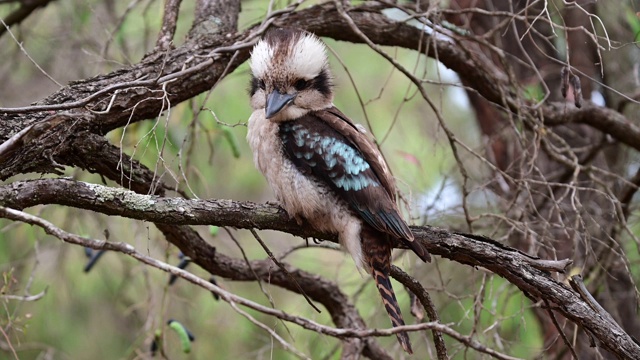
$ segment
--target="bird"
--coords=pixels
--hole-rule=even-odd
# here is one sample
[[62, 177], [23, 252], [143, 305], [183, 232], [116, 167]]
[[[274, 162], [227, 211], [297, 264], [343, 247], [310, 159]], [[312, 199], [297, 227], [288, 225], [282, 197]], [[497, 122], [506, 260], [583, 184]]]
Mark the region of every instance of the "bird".
[[[396, 203], [396, 189], [394, 180], [382, 155], [363, 127], [355, 123], [334, 106], [333, 78], [329, 65], [325, 44], [314, 34], [295, 28], [277, 28], [267, 31], [252, 49], [250, 59], [251, 79], [249, 91], [252, 113], [248, 121], [247, 139], [252, 152], [255, 165], [264, 176], [282, 207], [299, 224], [307, 223], [320, 232], [337, 233], [341, 244], [352, 257], [359, 271], [363, 270], [372, 276], [393, 326], [401, 326], [405, 324], [390, 281], [392, 240], [396, 239], [404, 243], [424, 262], [432, 261], [429, 252], [414, 236], [401, 215]], [[405, 352], [413, 353], [407, 332], [397, 332], [397, 338]]]

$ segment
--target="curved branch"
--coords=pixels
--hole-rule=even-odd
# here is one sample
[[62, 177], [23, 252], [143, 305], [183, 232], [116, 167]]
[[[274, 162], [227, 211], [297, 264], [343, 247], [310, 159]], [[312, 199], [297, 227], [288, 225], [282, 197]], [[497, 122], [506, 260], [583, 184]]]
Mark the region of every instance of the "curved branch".
[[[402, 331], [417, 331], [425, 329], [436, 328], [455, 337], [456, 332], [439, 323], [429, 323], [384, 330], [369, 330], [363, 327], [364, 323], [347, 323], [357, 327], [333, 328], [304, 318], [289, 314], [283, 311], [264, 306], [229, 292], [184, 270], [140, 253], [132, 245], [122, 242], [112, 242], [87, 238], [67, 232], [40, 218], [17, 210], [0, 206], [0, 217], [14, 220], [41, 227], [47, 233], [65, 242], [94, 249], [116, 251], [130, 256], [143, 263], [183, 278], [214, 293], [224, 300], [232, 305], [236, 303], [275, 317], [298, 325], [306, 329], [338, 338], [369, 338], [373, 336], [390, 336]], [[469, 346], [485, 347], [473, 340], [463, 337], [463, 343], [470, 341]], [[388, 357], [384, 352], [376, 353], [374, 348], [375, 358], [387, 359]], [[270, 278], [279, 273], [278, 271], [272, 272], [268, 265], [265, 271], [269, 273]], [[317, 281], [324, 282], [319, 277], [307, 273], [313, 282]], [[287, 342], [281, 341], [284, 347], [288, 346]], [[510, 357], [502, 357], [506, 359], [514, 359]], [[297, 271], [298, 275], [305, 272]], [[248, 315], [242, 311], [241, 314]], [[296, 349], [289, 349], [290, 352]]]
[[640, 151], [640, 127], [628, 120], [625, 116], [618, 112], [608, 108], [597, 106], [587, 102], [579, 109], [568, 103], [559, 103], [556, 102], [547, 104], [543, 109], [544, 123], [551, 126], [575, 123], [583, 123], [601, 131], [602, 133], [610, 135], [619, 141], [639, 151]]
[[[390, 275], [401, 283], [415, 295], [426, 311], [430, 321], [433, 322], [439, 322], [440, 320], [439, 316], [432, 301], [430, 296], [421, 283], [398, 267], [392, 264]], [[446, 344], [445, 343], [441, 333], [433, 331], [433, 339], [435, 346], [438, 360], [448, 359]]]
[[[75, 133], [84, 130], [100, 134], [139, 121], [155, 117], [168, 106], [173, 106], [208, 90], [225, 76], [247, 60], [254, 40], [254, 28], [241, 33], [231, 34], [220, 32], [202, 34], [171, 51], [151, 53], [141, 63], [108, 74], [72, 83], [32, 107], [16, 109], [0, 109], [0, 121], [8, 126], [0, 127], [0, 141], [5, 141], [24, 128], [51, 116], [50, 110], [59, 107], [71, 110], [74, 117], [84, 119], [83, 125], [76, 128]], [[448, 38], [430, 34], [405, 22], [393, 20], [382, 13], [384, 6], [366, 4], [349, 9], [349, 16], [357, 26], [370, 40], [379, 45], [395, 46], [416, 50], [426, 49], [426, 54], [441, 61], [444, 65], [457, 72], [466, 84], [472, 84], [480, 95], [492, 102], [520, 113], [524, 105], [517, 97], [503, 72], [480, 53], [469, 58], [463, 46]], [[588, 106], [578, 109], [561, 104], [544, 104], [541, 112], [549, 125], [571, 122], [581, 122], [597, 128], [636, 149], [640, 146], [640, 128], [612, 110]], [[275, 20], [275, 25], [304, 28], [319, 35], [361, 44], [362, 38], [353, 32], [332, 3], [310, 7], [296, 12], [283, 12]], [[3, 178], [23, 172], [23, 169], [11, 169]], [[76, 103], [72, 109], [67, 108], [67, 103]], [[37, 142], [23, 146], [38, 146]], [[96, 94], [107, 88], [114, 89]], [[536, 117], [535, 109], [529, 113]]]
[[[306, 226], [298, 226], [279, 206], [226, 200], [189, 200], [136, 194], [130, 191], [65, 179], [44, 179], [29, 181], [22, 181], [0, 187], [0, 205], [20, 209], [40, 204], [58, 204], [158, 223], [177, 224], [232, 226], [238, 228], [253, 228], [279, 230], [303, 237], [313, 237], [336, 241], [336, 234], [325, 234], [317, 232]], [[551, 277], [547, 271], [539, 268], [560, 268], [571, 263], [565, 261], [556, 266], [484, 237], [473, 235], [456, 233], [428, 226], [414, 227], [411, 228], [417, 241], [421, 241], [432, 254], [475, 267], [481, 266], [501, 276], [516, 286], [534, 301], [545, 300], [556, 307], [557, 311], [588, 331], [614, 354], [628, 358], [640, 358], [640, 348], [629, 335], [602, 317], [572, 289]], [[297, 271], [289, 271], [295, 276]], [[214, 263], [214, 267], [221, 265]]]
[[9, 27], [20, 24], [24, 20], [35, 11], [40, 8], [46, 7], [49, 3], [56, 0], [34, 0], [30, 1], [24, 1], [18, 9], [8, 15], [4, 19], [5, 26], [0, 27], [0, 38], [6, 31], [7, 33]]
[[[23, 212], [8, 208], [0, 207], [0, 216], [38, 226], [44, 229], [47, 233], [60, 239], [65, 242], [101, 250], [112, 250], [128, 255], [143, 263], [183, 278], [190, 282], [214, 293], [227, 302], [238, 311], [234, 305], [237, 303], [258, 311], [298, 325], [308, 330], [338, 338], [368, 338], [376, 336], [389, 336], [402, 332], [420, 331], [429, 329], [437, 332], [446, 334], [471, 348], [501, 360], [519, 360], [519, 358], [512, 357], [498, 352], [483, 345], [469, 336], [462, 335], [448, 326], [437, 322], [429, 322], [411, 325], [406, 325], [385, 329], [338, 328], [334, 328], [275, 309], [264, 306], [229, 292], [184, 270], [145, 255], [137, 251], [131, 245], [121, 242], [111, 242], [91, 239], [68, 233], [44, 220]], [[299, 352], [282, 339], [278, 339], [284, 348], [302, 358], [307, 357]], [[242, 315], [250, 317], [246, 312], [239, 311]]]

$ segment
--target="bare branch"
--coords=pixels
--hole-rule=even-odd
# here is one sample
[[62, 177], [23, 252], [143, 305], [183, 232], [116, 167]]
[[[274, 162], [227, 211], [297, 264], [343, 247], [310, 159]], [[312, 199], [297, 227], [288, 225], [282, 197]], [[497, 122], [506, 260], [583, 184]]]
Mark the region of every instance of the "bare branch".
[[205, 35], [209, 32], [230, 33], [237, 31], [237, 25], [240, 8], [240, 0], [197, 0], [195, 9], [193, 25], [190, 31], [190, 37]]
[[549, 303], [545, 300], [544, 302], [546, 306], [546, 310], [552, 322], [556, 328], [560, 336], [567, 347], [570, 351], [572, 355], [575, 359], [579, 359], [579, 358], [574, 347], [569, 340], [558, 322], [556, 317], [549, 305]]
[[17, 360], [19, 360], [20, 359], [17, 354], [8, 336], [2, 327], [0, 327], [0, 332], [6, 340], [7, 342], [6, 344], [8, 348], [11, 352], [15, 358]]
[[20, 24], [24, 20], [35, 11], [40, 8], [45, 7], [54, 0], [33, 0], [29, 1], [21, 1], [21, 6], [16, 10], [8, 15], [4, 18], [4, 22], [5, 26], [0, 28], [0, 37], [7, 31], [9, 27]]
[[[249, 48], [255, 40], [253, 29], [231, 36], [213, 33], [199, 43], [188, 42], [172, 51], [150, 54], [141, 63], [111, 74], [77, 82], [66, 87], [34, 106], [10, 109], [0, 109], [0, 122], [20, 121], [16, 128], [0, 129], [0, 139], [4, 141], [23, 128], [50, 115], [49, 110], [77, 109], [77, 115], [87, 119], [92, 132], [105, 133], [115, 128], [141, 120], [155, 117], [163, 108], [165, 97], [157, 97], [156, 92], [164, 93], [170, 104], [175, 105], [211, 88], [225, 74], [232, 71], [249, 57]], [[427, 34], [420, 29], [403, 22], [392, 20], [380, 12], [384, 7], [366, 4], [351, 9], [348, 16], [369, 40], [381, 46], [397, 46], [413, 50], [426, 49], [427, 53], [458, 73], [466, 82], [475, 84], [477, 90], [482, 96], [496, 104], [503, 104], [516, 113], [522, 110], [523, 105], [502, 73], [489, 60], [476, 56], [472, 59], [454, 42]], [[553, 103], [542, 107], [545, 124], [584, 123], [602, 130], [624, 143], [637, 149], [640, 145], [640, 127], [629, 122], [619, 113], [587, 104], [581, 109]], [[270, 18], [279, 26], [289, 26], [305, 28], [320, 35], [361, 44], [364, 40], [352, 31], [348, 22], [338, 14], [334, 4], [325, 4], [294, 12], [287, 11]], [[26, 118], [18, 117], [16, 113], [37, 112]], [[531, 115], [536, 116], [536, 112], [532, 110]], [[160, 67], [162, 74], [156, 72]]]
[[177, 25], [178, 18], [180, 6], [182, 0], [165, 0], [164, 12], [162, 26], [156, 42], [156, 48], [159, 50], [167, 50], [170, 48], [174, 38]]
[[[288, 232], [297, 236], [321, 238], [336, 241], [336, 234], [321, 234], [308, 227], [301, 227], [277, 206], [235, 202], [230, 200], [188, 200], [136, 194], [126, 190], [62, 179], [45, 179], [19, 182], [0, 187], [0, 205], [23, 209], [38, 204], [58, 204], [87, 209], [111, 215], [116, 215], [160, 223], [183, 224], [204, 224], [242, 228], [270, 229]], [[579, 295], [563, 284], [550, 277], [546, 271], [542, 271], [533, 266], [539, 260], [482, 236], [455, 233], [432, 227], [411, 227], [417, 241], [421, 241], [430, 252], [470, 266], [481, 266], [505, 278], [535, 301], [545, 299], [559, 308], [558, 312], [588, 330], [612, 352], [629, 357], [640, 357], [640, 347], [624, 331], [610, 328]], [[100, 246], [105, 246], [101, 241]]]
[[585, 102], [583, 107], [578, 109], [566, 103], [560, 103], [552, 102], [543, 108], [544, 124], [550, 126], [569, 124], [586, 124], [605, 133], [610, 135], [619, 141], [637, 150], [640, 150], [640, 127], [630, 121], [623, 115], [612, 109], [594, 105], [589, 102]]
[[[67, 243], [88, 247], [99, 250], [108, 250], [120, 252], [133, 258], [143, 263], [180, 277], [194, 284], [217, 294], [222, 299], [232, 305], [239, 304], [260, 312], [298, 325], [306, 329], [338, 338], [350, 337], [363, 338], [394, 335], [399, 332], [412, 332], [430, 329], [446, 334], [474, 349], [499, 359], [514, 360], [518, 359], [495, 351], [486, 347], [470, 337], [462, 335], [446, 325], [435, 322], [401, 326], [388, 329], [372, 329], [368, 330], [356, 329], [333, 328], [296, 316], [288, 314], [282, 311], [264, 306], [231, 293], [219, 287], [184, 270], [137, 252], [134, 247], [126, 243], [102, 241], [83, 237], [66, 232], [47, 221], [24, 212], [0, 206], [0, 217], [23, 222], [41, 227], [45, 232]], [[292, 351], [302, 358], [307, 358], [290, 347], [288, 350]], [[282, 340], [282, 344], [286, 347], [287, 343]]]
[[316, 312], [321, 313], [321, 310], [317, 308], [309, 298], [308, 296], [300, 286], [292, 275], [288, 272], [286, 268], [281, 262], [277, 260], [273, 254], [254, 229], [249, 229], [254, 237], [259, 243], [265, 251], [270, 259], [289, 277], [299, 290], [307, 302]]
[[35, 301], [39, 300], [45, 296], [47, 291], [46, 287], [44, 290], [37, 294], [33, 295], [22, 295], [24, 296], [16, 295], [0, 295], [0, 298], [4, 299], [13, 300], [24, 301], [28, 302]]
[[[432, 301], [430, 296], [422, 284], [398, 267], [392, 264], [391, 269], [391, 276], [400, 282], [414, 294], [419, 300], [423, 307], [424, 307], [431, 322], [439, 322], [440, 320], [439, 316]], [[449, 358], [447, 354], [447, 348], [441, 333], [433, 330], [433, 338], [439, 360], [445, 360]]]
[[39, 71], [46, 77], [58, 86], [62, 88], [62, 85], [44, 70], [31, 56], [26, 50], [23, 46], [22, 42], [18, 41], [11, 30], [10, 31], [9, 26], [1, 17], [0, 22], [3, 26], [0, 30], [0, 37], [5, 29], [7, 31], [16, 44], [17, 44], [21, 51]]

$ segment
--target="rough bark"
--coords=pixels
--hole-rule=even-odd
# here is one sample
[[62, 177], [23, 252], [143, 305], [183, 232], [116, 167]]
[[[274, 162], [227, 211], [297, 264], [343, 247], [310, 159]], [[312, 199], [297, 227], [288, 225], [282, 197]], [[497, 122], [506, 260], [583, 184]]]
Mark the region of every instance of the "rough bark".
[[[336, 235], [319, 233], [306, 226], [300, 226], [279, 207], [267, 204], [242, 203], [229, 200], [191, 200], [137, 194], [127, 190], [63, 179], [44, 179], [18, 182], [0, 187], [0, 202], [2, 206], [20, 209], [41, 204], [55, 204], [75, 207], [106, 214], [170, 225], [213, 225], [249, 229], [268, 229], [282, 231], [305, 238], [311, 237], [336, 241]], [[411, 228], [415, 236], [431, 253], [469, 266], [482, 267], [503, 277], [516, 286], [534, 302], [543, 301], [550, 303], [550, 308], [584, 328], [600, 342], [600, 346], [623, 358], [640, 358], [640, 346], [612, 320], [605, 318], [584, 299], [567, 285], [555, 279], [550, 272], [562, 272], [572, 263], [568, 260], [558, 261], [542, 260], [484, 237], [454, 232], [428, 226], [415, 227]], [[214, 252], [212, 247], [203, 242], [199, 244], [182, 244], [177, 235], [174, 242], [206, 270], [233, 280], [251, 281], [255, 278], [244, 262]], [[346, 298], [326, 298], [327, 294], [342, 294], [334, 290], [325, 291], [322, 279], [309, 273], [302, 277], [300, 270], [291, 270], [294, 276], [313, 299], [320, 301], [329, 308], [336, 307], [343, 309]], [[267, 260], [251, 262], [251, 266], [261, 278], [270, 278], [272, 282], [293, 291], [296, 289], [284, 273], [276, 271]], [[336, 323], [343, 323], [341, 317], [350, 315], [341, 310], [330, 312]], [[353, 325], [359, 322], [352, 319], [346, 323]], [[239, 268], [247, 271], [236, 272]]]

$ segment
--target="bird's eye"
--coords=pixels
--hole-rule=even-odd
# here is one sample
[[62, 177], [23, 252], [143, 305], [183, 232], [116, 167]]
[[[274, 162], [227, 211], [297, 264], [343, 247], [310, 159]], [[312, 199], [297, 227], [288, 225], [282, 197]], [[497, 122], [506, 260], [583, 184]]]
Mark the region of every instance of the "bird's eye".
[[258, 87], [263, 90], [265, 90], [266, 85], [265, 84], [264, 80], [260, 79], [258, 82]]
[[309, 82], [303, 79], [299, 79], [294, 85], [297, 90], [299, 91], [303, 90], [309, 86]]

